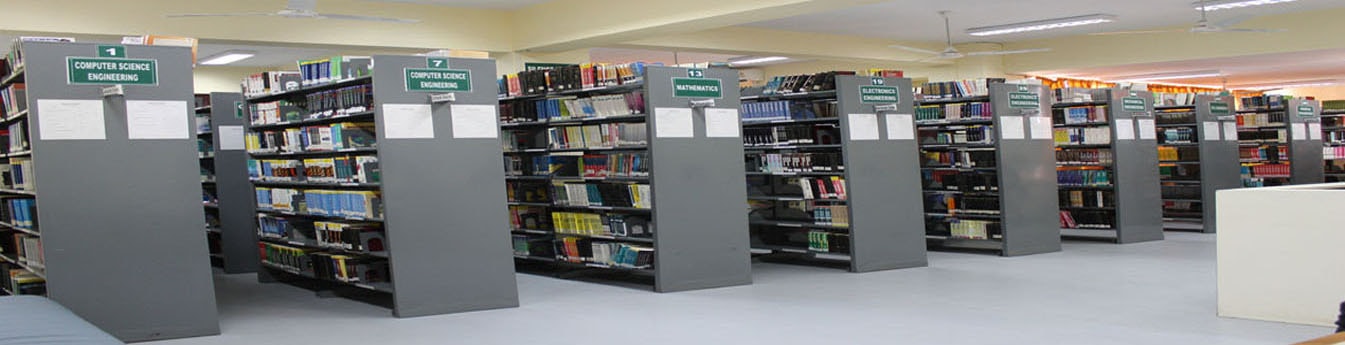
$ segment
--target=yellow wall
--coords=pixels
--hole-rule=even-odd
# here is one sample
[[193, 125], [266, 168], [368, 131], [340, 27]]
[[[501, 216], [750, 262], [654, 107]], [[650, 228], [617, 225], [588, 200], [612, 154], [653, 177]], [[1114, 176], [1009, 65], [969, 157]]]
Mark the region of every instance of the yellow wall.
[[1297, 97], [1314, 97], [1319, 100], [1345, 100], [1345, 85], [1337, 85], [1335, 86], [1311, 87], [1282, 89], [1268, 92], [1266, 93], [1270, 94], [1289, 95]]
[[243, 78], [252, 74], [275, 69], [256, 67], [233, 67], [211, 66], [200, 66], [195, 69], [194, 74], [194, 93], [223, 92], [241, 92], [240, 82]]

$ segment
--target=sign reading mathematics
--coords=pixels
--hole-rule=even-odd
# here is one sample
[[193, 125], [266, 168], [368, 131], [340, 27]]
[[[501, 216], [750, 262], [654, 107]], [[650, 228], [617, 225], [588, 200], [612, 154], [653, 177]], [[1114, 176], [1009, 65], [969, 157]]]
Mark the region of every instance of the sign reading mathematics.
[[72, 84], [109, 85], [157, 85], [157, 60], [147, 59], [103, 58], [76, 57], [67, 57], [67, 83]]
[[471, 71], [467, 70], [437, 69], [423, 68], [405, 68], [405, 82], [406, 90], [410, 92], [469, 92], [472, 90]]
[[720, 79], [714, 78], [704, 78], [704, 70], [696, 69], [688, 69], [688, 77], [684, 78], [675, 77], [671, 79], [675, 98], [709, 98], [718, 99], [722, 98], [722, 84]]

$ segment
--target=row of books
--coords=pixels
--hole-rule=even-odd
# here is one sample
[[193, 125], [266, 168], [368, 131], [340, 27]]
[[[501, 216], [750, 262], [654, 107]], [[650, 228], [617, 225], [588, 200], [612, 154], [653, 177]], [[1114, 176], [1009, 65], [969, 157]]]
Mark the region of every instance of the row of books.
[[848, 196], [845, 179], [838, 176], [827, 177], [811, 178], [806, 177], [794, 178], [788, 179], [792, 182], [797, 184], [802, 194], [802, 198], [808, 200], [846, 200]]
[[302, 121], [307, 117], [308, 113], [301, 104], [296, 103], [289, 100], [279, 100], [269, 102], [255, 103], [248, 106], [250, 124], [255, 125], [261, 125]]
[[0, 75], [7, 76], [14, 71], [24, 66], [24, 55], [20, 47], [22, 42], [41, 42], [64, 43], [73, 43], [77, 39], [70, 37], [29, 36], [21, 36], [12, 41], [10, 48], [4, 57], [8, 71]]
[[544, 258], [555, 258], [555, 249], [556, 245], [553, 239], [549, 238], [540, 238], [523, 234], [513, 234], [511, 238], [514, 256], [528, 256]]
[[6, 236], [7, 243], [0, 243], [0, 253], [16, 260], [20, 263], [26, 265], [34, 270], [41, 271], [45, 269], [45, 262], [43, 248], [41, 238], [24, 233], [14, 233], [10, 236]]
[[920, 131], [918, 140], [922, 144], [993, 144], [994, 134], [991, 126], [979, 125], [973, 125], [953, 131]]
[[1237, 125], [1241, 127], [1278, 126], [1284, 125], [1287, 118], [1287, 114], [1283, 112], [1272, 112], [1270, 113], [1260, 113], [1238, 114], [1237, 116]]
[[840, 227], [849, 227], [849, 219], [848, 215], [849, 207], [844, 205], [813, 205], [811, 211], [813, 224]]
[[306, 119], [318, 119], [364, 112], [372, 110], [374, 105], [372, 84], [362, 84], [337, 89], [310, 93], [306, 95], [305, 109], [307, 113]]
[[1199, 148], [1195, 147], [1180, 147], [1158, 146], [1159, 161], [1195, 161], [1199, 160]]
[[1056, 159], [1057, 163], [1076, 164], [1092, 164], [1109, 165], [1114, 163], [1114, 156], [1111, 149], [1076, 149], [1074, 150], [1059, 150], [1055, 151]]
[[245, 144], [249, 153], [286, 153], [332, 151], [375, 147], [377, 140], [377, 132], [373, 122], [344, 122], [327, 125], [305, 126], [301, 128], [289, 128], [282, 130], [271, 130], [247, 133]]
[[925, 190], [932, 191], [949, 191], [967, 193], [992, 193], [998, 191], [998, 173], [983, 171], [930, 170], [924, 170], [922, 174], [922, 185]]
[[1110, 191], [1106, 191], [1060, 190], [1058, 198], [1061, 207], [1089, 207], [1094, 208], [1115, 207], [1116, 202], [1114, 193]]
[[622, 214], [614, 213], [607, 214], [566, 212], [551, 212], [551, 221], [554, 233], [590, 236], [604, 236], [652, 238], [654, 234], [653, 224], [650, 217], [643, 215]]
[[211, 128], [210, 118], [208, 113], [197, 113], [194, 118], [195, 130], [196, 133], [207, 133], [212, 132], [212, 126]]
[[1155, 112], [1155, 120], [1156, 124], [1165, 125], [1188, 125], [1193, 126], [1197, 125], [1196, 120], [1196, 113], [1191, 110], [1168, 110], [1164, 111]]
[[622, 64], [586, 63], [573, 68], [569, 66], [546, 70], [535, 70], [506, 75], [499, 80], [499, 94], [514, 97], [529, 95], [540, 95], [552, 92], [559, 92], [636, 83], [642, 82], [644, 71], [648, 65], [642, 61]]
[[1153, 92], [1155, 105], [1160, 106], [1173, 106], [1194, 105], [1197, 94], [1193, 93], [1171, 93]]
[[214, 153], [214, 147], [212, 139], [197, 137], [196, 142], [198, 151], [198, 155], [203, 156], [203, 157]]
[[509, 205], [510, 228], [515, 230], [522, 229], [547, 230], [553, 228], [550, 222], [551, 216], [547, 207], [537, 206], [525, 206]]
[[608, 123], [591, 125], [555, 127], [548, 129], [548, 140], [550, 149], [608, 148], [648, 145], [648, 129], [646, 123]]
[[991, 196], [976, 196], [938, 193], [933, 195], [926, 195], [924, 205], [925, 211], [931, 213], [942, 213], [950, 215], [966, 214], [989, 215], [994, 215], [1000, 213], [1001, 206], [999, 198]]
[[1323, 139], [1324, 143], [1333, 144], [1338, 144], [1345, 143], [1345, 131], [1337, 131], [1325, 131]]
[[993, 115], [993, 106], [988, 102], [973, 102], [969, 103], [940, 104], [928, 105], [920, 105], [915, 108], [915, 116], [917, 121], [937, 121], [956, 120], [979, 119], [990, 119]]
[[981, 150], [959, 150], [955, 151], [923, 151], [921, 154], [922, 159], [921, 163], [923, 167], [942, 168], [993, 168], [997, 166], [997, 155], [995, 151]]
[[351, 283], [376, 283], [389, 281], [388, 263], [386, 259], [350, 256], [320, 252], [305, 248], [300, 248], [264, 242], [259, 244], [261, 261], [270, 265], [305, 274], [310, 274], [320, 279]]
[[1053, 108], [1053, 120], [1058, 124], [1074, 124], [1089, 123], [1108, 122], [1108, 106], [1102, 105], [1100, 106], [1057, 108]]
[[629, 207], [647, 209], [652, 207], [651, 189], [648, 184], [594, 183], [553, 183], [552, 201], [557, 205], [568, 206], [584, 206]]
[[580, 164], [581, 176], [586, 178], [627, 177], [649, 177], [649, 162], [648, 153], [639, 152], [637, 153], [591, 154], [586, 154], [581, 157]]
[[836, 76], [841, 75], [855, 75], [855, 71], [833, 71], [813, 74], [794, 75], [786, 76], [775, 76], [764, 85], [762, 95], [768, 95], [787, 94], [809, 92], [835, 90], [836, 84]]
[[1054, 142], [1057, 146], [1080, 145], [1105, 145], [1111, 143], [1111, 132], [1110, 127], [1091, 127], [1087, 128], [1053, 128], [1053, 135]]
[[1245, 147], [1239, 148], [1239, 155], [1240, 159], [1245, 161], [1250, 160], [1263, 161], [1267, 160], [1272, 161], [1289, 161], [1288, 146], [1270, 146], [1268, 147]]
[[1108, 187], [1112, 186], [1112, 172], [1105, 170], [1057, 170], [1057, 181], [1059, 186], [1086, 187]]
[[328, 158], [256, 160], [251, 158], [248, 162], [248, 169], [250, 178], [255, 181], [288, 182], [343, 183], [381, 183], [381, 172], [379, 165], [378, 157], [373, 155], [360, 155]]
[[302, 218], [275, 216], [264, 214], [258, 214], [259, 237], [302, 242], [314, 242], [317, 247], [338, 249], [351, 252], [386, 252], [386, 241], [381, 225], [372, 223], [331, 222], [317, 221]]
[[1242, 131], [1238, 132], [1238, 140], [1246, 140], [1269, 141], [1279, 143], [1286, 143], [1289, 137], [1287, 134], [1287, 129], [1274, 129], [1272, 130]]
[[1200, 186], [1190, 185], [1163, 185], [1161, 191], [1161, 195], [1163, 199], [1202, 199], [1202, 191]]
[[810, 152], [808, 153], [769, 153], [748, 155], [748, 169], [752, 171], [766, 173], [830, 172], [837, 172], [844, 171], [843, 154], [833, 152]]
[[381, 194], [376, 191], [349, 191], [310, 189], [256, 188], [257, 207], [264, 210], [283, 211], [337, 217], [380, 218], [384, 215]]
[[46, 295], [45, 279], [32, 272], [26, 270], [19, 266], [11, 264], [7, 262], [0, 261], [0, 285], [17, 295]]
[[502, 112], [508, 114], [505, 123], [510, 123], [544, 121], [563, 121], [615, 116], [644, 114], [646, 110], [643, 92], [637, 91], [631, 93], [582, 97], [566, 97], [545, 99], [528, 102], [512, 102], [502, 104]]
[[1345, 159], [1345, 146], [1335, 146], [1331, 147], [1323, 147], [1323, 156], [1325, 160]]
[[299, 74], [302, 86], [310, 86], [370, 75], [373, 63], [371, 58], [367, 56], [335, 56], [328, 58], [298, 61]]
[[1243, 175], [1246, 176], [1262, 178], [1266, 178], [1275, 177], [1273, 178], [1289, 177], [1291, 173], [1290, 165], [1285, 163], [1278, 163], [1274, 164], [1243, 165]]
[[35, 176], [34, 167], [32, 159], [24, 157], [10, 158], [8, 165], [0, 165], [0, 182], [3, 182], [4, 188], [9, 189], [32, 191], [36, 189], [33, 177]]
[[297, 71], [269, 71], [252, 74], [243, 79], [241, 83], [242, 92], [245, 97], [255, 97], [299, 89], [302, 85], [302, 75]]
[[808, 250], [815, 252], [849, 254], [850, 250], [850, 235], [846, 233], [840, 233], [814, 230], [807, 233], [808, 241]]
[[1286, 106], [1291, 97], [1280, 95], [1261, 95], [1263, 96], [1245, 97], [1239, 99], [1240, 106], [1239, 109], [1245, 110], [1275, 108], [1281, 108]]
[[1116, 216], [1114, 212], [1108, 211], [1082, 210], [1062, 210], [1060, 213], [1060, 226], [1065, 229], [1115, 229]]
[[1084, 88], [1057, 88], [1052, 90], [1053, 97], [1055, 101], [1060, 103], [1079, 102], [1090, 102], [1094, 101], [1093, 93], [1096, 89]]
[[37, 218], [36, 200], [32, 198], [19, 198], [3, 198], [4, 208], [0, 210], [0, 219], [16, 227], [32, 230], [38, 230], [39, 226]]
[[989, 92], [989, 85], [997, 83], [1004, 83], [1006, 79], [1000, 78], [985, 78], [981, 79], [943, 82], [932, 82], [926, 83], [922, 86], [917, 88], [916, 92], [921, 95], [927, 100], [932, 99], [961, 98], [967, 97], [986, 96]]
[[1166, 128], [1162, 130], [1161, 135], [1160, 142], [1165, 144], [1182, 143], [1195, 143], [1197, 140], [1197, 133], [1194, 128], [1180, 127], [1173, 128]]
[[623, 243], [581, 238], [565, 238], [557, 241], [558, 259], [568, 262], [577, 263], [587, 263], [634, 269], [652, 269], [654, 262], [654, 249], [649, 247], [635, 246]]
[[28, 106], [26, 96], [26, 84], [22, 83], [15, 83], [0, 89], [0, 106], [3, 106], [3, 115], [8, 116], [12, 116], [27, 109]]
[[839, 144], [840, 133], [839, 128], [833, 125], [779, 125], [766, 127], [751, 127], [743, 128], [743, 137], [744, 143], [747, 147], [793, 145], [832, 145]]
[[801, 120], [825, 118], [836, 118], [838, 115], [835, 101], [827, 100], [816, 101], [796, 100], [779, 100], [777, 101], [745, 102], [740, 105], [740, 111], [743, 122], [757, 122], [783, 120]]
[[[1002, 238], [1002, 224], [998, 221], [979, 220], [953, 219], [947, 223], [943, 223], [948, 229], [948, 237], [956, 239], [987, 240]], [[939, 224], [941, 223], [927, 222], [929, 224]]]
[[[1160, 179], [1163, 180], [1174, 180], [1197, 181], [1200, 179], [1199, 166], [1191, 165], [1171, 165], [1169, 166], [1159, 165]], [[1170, 186], [1164, 185], [1162, 186], [1166, 188]]]

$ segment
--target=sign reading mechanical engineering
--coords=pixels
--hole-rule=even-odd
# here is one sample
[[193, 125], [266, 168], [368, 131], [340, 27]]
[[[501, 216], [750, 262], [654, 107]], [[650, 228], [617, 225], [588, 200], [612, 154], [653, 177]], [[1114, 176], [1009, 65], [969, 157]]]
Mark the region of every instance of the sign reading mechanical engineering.
[[1231, 114], [1231, 110], [1228, 104], [1223, 102], [1211, 102], [1209, 104], [1211, 113], [1215, 115], [1226, 115]]
[[1315, 110], [1313, 106], [1309, 104], [1303, 104], [1298, 107], [1298, 117], [1311, 117], [1315, 116]]
[[112, 85], [157, 85], [157, 60], [149, 59], [107, 58], [76, 57], [67, 57], [67, 84]]
[[1122, 99], [1122, 107], [1123, 111], [1130, 112], [1146, 112], [1146, 102], [1143, 98], [1135, 97], [1126, 97]]
[[880, 103], [884, 104], [899, 103], [899, 92], [897, 88], [889, 86], [860, 86], [859, 90], [861, 98], [861, 103]]

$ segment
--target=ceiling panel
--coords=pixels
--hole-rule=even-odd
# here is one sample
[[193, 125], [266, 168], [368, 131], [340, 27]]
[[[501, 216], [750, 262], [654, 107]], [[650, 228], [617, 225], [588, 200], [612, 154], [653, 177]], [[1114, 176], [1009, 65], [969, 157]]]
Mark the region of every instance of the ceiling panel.
[[1128, 76], [1189, 72], [1193, 71], [1218, 70], [1226, 76], [1161, 81], [1165, 82], [1214, 86], [1248, 86], [1315, 81], [1326, 79], [1345, 80], [1345, 49], [1331, 49], [1300, 52], [1267, 54], [1222, 58], [1126, 65], [1097, 68], [1057, 70], [1032, 72], [1033, 75], [1113, 80]]
[[[848, 8], [827, 12], [748, 24], [750, 26], [782, 30], [863, 36], [914, 41], [944, 41], [944, 25], [937, 12], [941, 10], [950, 10], [954, 43], [982, 41], [1003, 42], [1064, 36], [1095, 32], [1148, 29], [1158, 27], [1193, 25], [1199, 18], [1199, 13], [1192, 8], [1187, 0], [946, 0], [903, 0]], [[1000, 25], [1092, 14], [1097, 13], [1118, 15], [1118, 21], [1111, 23], [1029, 33], [984, 37], [969, 36], [963, 33], [966, 28]], [[1333, 0], [1300, 0], [1288, 3], [1211, 12], [1211, 20], [1216, 22], [1232, 18], [1290, 13], [1321, 9], [1345, 7], [1345, 1]]]
[[726, 62], [731, 58], [740, 57], [736, 55], [692, 52], [677, 52], [635, 49], [611, 48], [595, 48], [590, 50], [590, 58], [593, 62], [616, 63], [625, 63], [639, 61], [653, 63], [662, 63], [666, 65], [673, 65], [685, 63]]
[[364, 0], [370, 2], [388, 2], [405, 3], [424, 4], [455, 7], [482, 8], [501, 9], [516, 9], [538, 4], [549, 2], [552, 0]]

